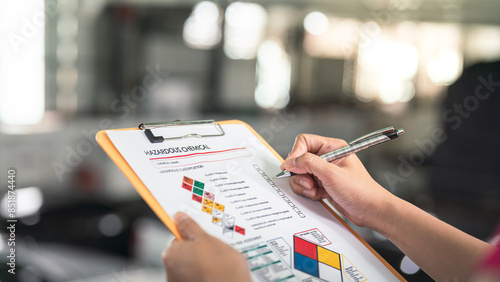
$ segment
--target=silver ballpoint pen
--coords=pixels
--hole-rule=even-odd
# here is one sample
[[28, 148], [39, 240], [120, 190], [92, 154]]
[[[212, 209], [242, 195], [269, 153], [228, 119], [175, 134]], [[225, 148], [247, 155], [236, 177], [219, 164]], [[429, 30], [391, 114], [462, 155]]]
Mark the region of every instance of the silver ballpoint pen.
[[[345, 157], [349, 155], [370, 147], [392, 140], [404, 134], [404, 129], [396, 129], [391, 126], [373, 132], [365, 135], [351, 142], [346, 146], [325, 154], [319, 157], [329, 162]], [[294, 173], [285, 170], [275, 176], [276, 179], [288, 177], [295, 175]]]

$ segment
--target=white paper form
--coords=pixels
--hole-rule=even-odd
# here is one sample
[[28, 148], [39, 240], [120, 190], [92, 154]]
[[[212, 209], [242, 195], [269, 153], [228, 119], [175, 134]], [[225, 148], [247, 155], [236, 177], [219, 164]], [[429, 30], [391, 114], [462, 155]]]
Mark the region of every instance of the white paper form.
[[[244, 124], [222, 124], [226, 136], [172, 140], [152, 144], [141, 130], [107, 131], [108, 136], [116, 148], [168, 215], [172, 218], [177, 211], [184, 211], [199, 223], [210, 234], [230, 244], [245, 255], [255, 281], [400, 281], [397, 277], [341, 223], [324, 207], [319, 203], [297, 195], [292, 191], [287, 179], [272, 179], [279, 171], [280, 161]], [[179, 135], [179, 129], [159, 128], [153, 130], [155, 135], [169, 136], [173, 130]], [[207, 130], [207, 126], [189, 126], [188, 131], [201, 133]]]

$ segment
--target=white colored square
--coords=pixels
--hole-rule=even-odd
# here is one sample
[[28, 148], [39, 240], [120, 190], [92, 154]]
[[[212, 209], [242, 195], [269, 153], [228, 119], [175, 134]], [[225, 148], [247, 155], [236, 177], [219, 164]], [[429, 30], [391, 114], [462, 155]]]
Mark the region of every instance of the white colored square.
[[335, 268], [320, 262], [318, 263], [319, 277], [319, 278], [332, 282], [341, 282], [342, 280], [342, 275], [341, 271]]

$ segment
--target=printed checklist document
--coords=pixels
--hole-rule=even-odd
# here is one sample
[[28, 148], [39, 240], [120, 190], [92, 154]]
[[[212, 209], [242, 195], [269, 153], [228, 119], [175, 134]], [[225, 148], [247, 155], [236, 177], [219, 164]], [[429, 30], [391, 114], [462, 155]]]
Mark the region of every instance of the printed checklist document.
[[[398, 281], [405, 280], [326, 205], [295, 194], [291, 189], [288, 179], [272, 179], [280, 171], [279, 166], [283, 160], [251, 127], [240, 121], [218, 122], [226, 134], [222, 136], [169, 140], [159, 143], [152, 143], [141, 129], [113, 130], [100, 131], [97, 136], [98, 142], [124, 173], [144, 199], [173, 233], [179, 236], [171, 219], [177, 211], [186, 212], [207, 232], [232, 246], [245, 255], [254, 281]], [[210, 135], [214, 125], [191, 125], [175, 127], [161, 127], [151, 130], [155, 135], [167, 137], [194, 133]]]

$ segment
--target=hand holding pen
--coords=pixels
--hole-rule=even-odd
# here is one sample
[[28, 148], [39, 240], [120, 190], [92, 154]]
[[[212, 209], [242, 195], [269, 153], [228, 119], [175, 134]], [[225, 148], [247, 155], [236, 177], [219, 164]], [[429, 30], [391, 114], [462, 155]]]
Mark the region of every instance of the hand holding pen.
[[[349, 155], [370, 147], [392, 140], [404, 134], [404, 130], [400, 129], [396, 130], [393, 126], [387, 127], [368, 134], [356, 139], [348, 144], [347, 146], [341, 148], [322, 155], [319, 157], [329, 162], [331, 162], [340, 159]], [[289, 177], [295, 175], [294, 173], [285, 170], [278, 174], [277, 174], [275, 178], [280, 178]]]
[[369, 227], [374, 222], [370, 221], [374, 211], [378, 210], [385, 200], [393, 195], [372, 178], [357, 156], [351, 152], [348, 156], [338, 159], [332, 163], [326, 161], [319, 156], [343, 148], [360, 144], [361, 140], [367, 141], [379, 140], [375, 142], [367, 142], [372, 146], [378, 142], [391, 140], [391, 133], [399, 132], [398, 136], [403, 133], [390, 128], [386, 130], [377, 131], [373, 134], [369, 134], [350, 143], [340, 139], [324, 137], [310, 134], [302, 134], [297, 137], [291, 152], [280, 169], [294, 172], [295, 176], [289, 178], [290, 186], [295, 193], [314, 200], [328, 199], [333, 206], [353, 223], [359, 226]]
[[[397, 246], [401, 250], [424, 271], [437, 281], [443, 281], [452, 277], [459, 277], [463, 280], [470, 278], [471, 271], [489, 254], [497, 254], [499, 248], [475, 238], [451, 226], [404, 200], [399, 198], [383, 187], [372, 178], [355, 153], [337, 160], [333, 163], [326, 161], [319, 156], [340, 148], [349, 148], [354, 142], [348, 144], [344, 140], [308, 134], [301, 134], [297, 138], [292, 150], [280, 168], [298, 174], [283, 181], [289, 181], [292, 191], [312, 200], [323, 200], [328, 202], [351, 223], [360, 227], [366, 227], [379, 233]], [[439, 264], [429, 263], [429, 257], [436, 261], [454, 260], [458, 262], [445, 267]], [[393, 140], [384, 133], [385, 137], [381, 136], [381, 140]], [[329, 221], [329, 217], [320, 217], [320, 220]], [[403, 133], [398, 130], [397, 137]], [[468, 258], [458, 260], [455, 258]]]

